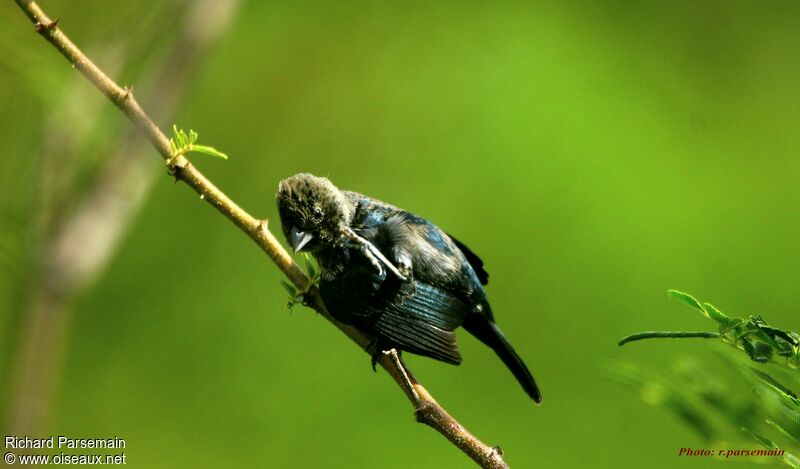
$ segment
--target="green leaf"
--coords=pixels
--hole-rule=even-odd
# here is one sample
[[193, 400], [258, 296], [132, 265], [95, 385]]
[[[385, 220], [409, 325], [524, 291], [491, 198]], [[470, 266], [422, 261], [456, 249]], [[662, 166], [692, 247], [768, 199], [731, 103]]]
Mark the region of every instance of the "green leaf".
[[698, 301], [694, 297], [687, 293], [676, 290], [668, 290], [668, 296], [673, 299], [675, 299], [702, 313], [707, 316], [706, 312]]
[[295, 287], [284, 280], [279, 281], [281, 284], [291, 297], [295, 297], [297, 295], [297, 291], [296, 287]]
[[173, 123], [173, 138], [169, 139], [172, 149], [173, 153], [177, 153], [179, 148], [179, 146], [177, 142], [178, 140], [178, 136], [179, 134], [177, 126]]
[[714, 306], [709, 303], [703, 303], [702, 307], [707, 316], [722, 324], [726, 325], [730, 323], [730, 318], [724, 314]]
[[[766, 437], [746, 428], [742, 428], [743, 432], [749, 435], [768, 449], [775, 450], [783, 450], [778, 445]], [[792, 454], [784, 451], [782, 458], [783, 462], [795, 469], [800, 469], [800, 460]]]
[[772, 357], [773, 353], [773, 348], [768, 344], [764, 342], [758, 341], [753, 343], [753, 349], [751, 357], [754, 361], [761, 363], [765, 363], [769, 362]]
[[755, 369], [750, 369], [754, 376], [755, 376], [786, 403], [794, 408], [800, 408], [800, 400], [793, 391], [779, 382], [774, 378], [765, 372]]
[[779, 449], [775, 443], [769, 439], [747, 428], [743, 427], [741, 430], [756, 440], [765, 447], [769, 449]]
[[668, 290], [668, 296], [681, 302], [703, 314], [705, 316], [723, 325], [727, 325], [730, 323], [730, 319], [715, 307], [709, 303], [705, 303], [701, 304], [698, 300], [691, 295], [687, 293], [676, 290]]
[[194, 130], [190, 130], [188, 136], [184, 130], [178, 128], [173, 123], [173, 138], [170, 138], [170, 145], [174, 156], [182, 155], [191, 152], [201, 153], [227, 160], [228, 158], [226, 154], [210, 146], [204, 145], [199, 145], [195, 143], [199, 136]]
[[303, 253], [303, 255], [305, 263], [307, 275], [313, 280], [316, 276], [316, 270], [311, 260], [309, 255], [307, 253]]
[[767, 424], [775, 429], [784, 436], [794, 441], [798, 441], [797, 437], [796, 437], [788, 432], [781, 426], [775, 422], [769, 419], [764, 420]]
[[221, 152], [214, 148], [209, 146], [192, 144], [189, 147], [189, 151], [193, 152], [202, 153], [223, 159], [227, 160], [228, 156], [224, 153]]

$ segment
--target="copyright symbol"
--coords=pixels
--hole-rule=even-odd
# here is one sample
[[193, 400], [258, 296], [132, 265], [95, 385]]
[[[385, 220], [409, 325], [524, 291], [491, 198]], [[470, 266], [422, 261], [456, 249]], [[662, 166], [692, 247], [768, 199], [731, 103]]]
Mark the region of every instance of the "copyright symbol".
[[10, 465], [10, 464], [14, 464], [16, 457], [13, 453], [9, 452], [7, 452], [4, 457], [5, 462]]

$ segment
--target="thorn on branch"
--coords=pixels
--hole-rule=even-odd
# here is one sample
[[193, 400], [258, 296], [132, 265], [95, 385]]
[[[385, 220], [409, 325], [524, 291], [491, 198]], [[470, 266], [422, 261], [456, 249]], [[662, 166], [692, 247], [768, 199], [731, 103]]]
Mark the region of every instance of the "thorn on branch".
[[133, 90], [133, 86], [126, 86], [124, 87], [123, 88], [123, 93], [121, 97], [122, 102], [123, 101], [127, 100], [132, 96]]
[[170, 176], [174, 177], [176, 183], [181, 180], [181, 170], [185, 168], [189, 164], [189, 160], [183, 157], [183, 153], [173, 147], [172, 150], [172, 155], [164, 162], [167, 166], [167, 172]]
[[56, 28], [60, 19], [56, 19], [47, 23], [43, 23], [39, 22], [35, 23], [34, 27], [37, 33], [42, 34], [46, 32], [50, 32]]
[[179, 182], [181, 178], [181, 172], [186, 166], [188, 162], [185, 158], [181, 158], [182, 155], [178, 154], [175, 154], [166, 161], [167, 170], [168, 174], [174, 177], [175, 183]]

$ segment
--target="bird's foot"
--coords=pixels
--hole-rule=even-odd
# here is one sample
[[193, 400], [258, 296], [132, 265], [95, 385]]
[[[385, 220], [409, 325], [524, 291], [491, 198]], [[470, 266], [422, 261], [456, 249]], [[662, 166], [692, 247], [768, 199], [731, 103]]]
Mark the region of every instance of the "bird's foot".
[[377, 270], [380, 277], [385, 277], [384, 265], [403, 281], [408, 280], [373, 244], [362, 237], [349, 228], [343, 228], [342, 234], [359, 246], [360, 250], [363, 254]]
[[380, 261], [374, 255], [369, 248], [365, 247], [363, 252], [372, 265], [378, 272], [378, 276], [382, 278], [385, 277], [385, 271]]
[[404, 254], [397, 257], [397, 269], [400, 274], [400, 279], [406, 282], [411, 282], [413, 279], [413, 272], [411, 260], [408, 255]]

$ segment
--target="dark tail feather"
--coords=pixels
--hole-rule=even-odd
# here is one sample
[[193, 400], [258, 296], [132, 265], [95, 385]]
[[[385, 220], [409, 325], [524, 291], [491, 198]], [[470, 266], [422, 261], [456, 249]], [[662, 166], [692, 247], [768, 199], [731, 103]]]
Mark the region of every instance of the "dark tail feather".
[[533, 377], [525, 364], [499, 329], [494, 322], [482, 316], [475, 315], [467, 318], [463, 327], [482, 342], [494, 350], [495, 352], [513, 374], [524, 390], [533, 400], [536, 404], [540, 404], [542, 400], [541, 393]]

